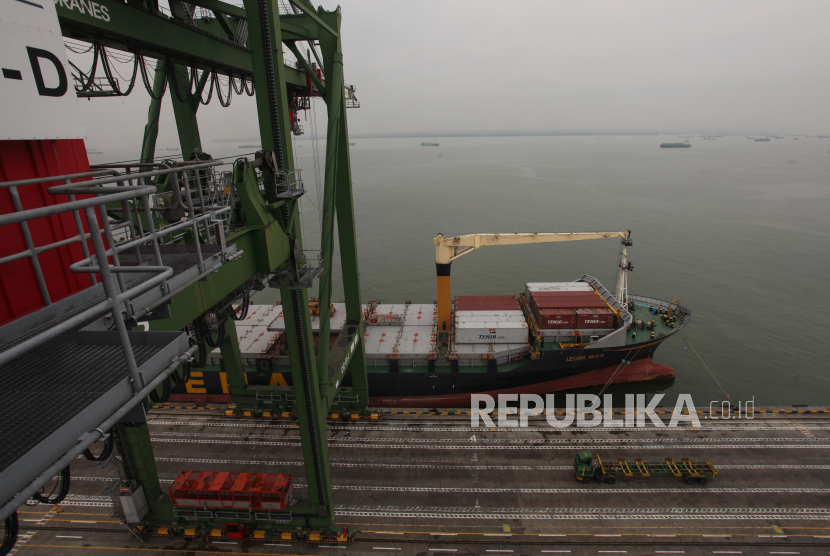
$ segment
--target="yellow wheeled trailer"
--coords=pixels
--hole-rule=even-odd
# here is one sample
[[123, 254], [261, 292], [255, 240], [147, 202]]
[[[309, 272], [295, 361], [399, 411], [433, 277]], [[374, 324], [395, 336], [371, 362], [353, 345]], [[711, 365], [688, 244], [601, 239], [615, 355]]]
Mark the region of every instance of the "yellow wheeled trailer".
[[688, 484], [706, 485], [709, 478], [714, 478], [718, 472], [710, 461], [702, 462], [691, 462], [688, 458], [684, 458], [679, 462], [674, 462], [672, 458], [665, 458], [664, 462], [644, 462], [638, 457], [631, 462], [619, 457], [616, 462], [604, 462], [598, 454], [594, 457], [590, 450], [583, 450], [578, 453], [574, 461], [574, 469], [577, 479], [584, 483], [604, 481], [608, 484], [615, 484], [617, 474], [621, 474], [626, 477], [632, 477], [649, 479], [664, 478], [673, 478], [682, 479]]

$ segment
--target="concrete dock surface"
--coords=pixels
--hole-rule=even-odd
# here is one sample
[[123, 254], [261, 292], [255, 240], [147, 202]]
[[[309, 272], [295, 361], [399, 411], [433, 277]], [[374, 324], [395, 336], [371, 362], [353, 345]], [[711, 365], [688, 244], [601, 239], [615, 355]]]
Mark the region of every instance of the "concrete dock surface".
[[[80, 459], [72, 465], [72, 488], [60, 511], [44, 505], [22, 507], [19, 512], [21, 536], [17, 551], [22, 556], [48, 555], [205, 554], [308, 554], [353, 555], [375, 554], [586, 555], [722, 554], [761, 555], [830, 555], [830, 408], [757, 408], [751, 418], [711, 418], [702, 412], [700, 427], [659, 428], [651, 424], [644, 428], [603, 427], [554, 429], [541, 417], [530, 418], [528, 428], [471, 428], [469, 415], [443, 415], [435, 410], [386, 412], [380, 421], [328, 421], [329, 450], [338, 526], [357, 530], [355, 543], [342, 546], [218, 539], [206, 544], [181, 537], [150, 537], [143, 544], [111, 516], [111, 502], [103, 486], [117, 474], [114, 464], [100, 470], [95, 463]], [[306, 497], [306, 481], [296, 422], [224, 417], [222, 407], [213, 408], [157, 408], [150, 413], [150, 431], [161, 481], [166, 486], [183, 470], [283, 473], [293, 476], [296, 497]], [[615, 484], [577, 482], [572, 465], [577, 452], [586, 448], [609, 462], [624, 459], [712, 461], [718, 474], [705, 485], [690, 485], [679, 479], [645, 479], [618, 475]]]

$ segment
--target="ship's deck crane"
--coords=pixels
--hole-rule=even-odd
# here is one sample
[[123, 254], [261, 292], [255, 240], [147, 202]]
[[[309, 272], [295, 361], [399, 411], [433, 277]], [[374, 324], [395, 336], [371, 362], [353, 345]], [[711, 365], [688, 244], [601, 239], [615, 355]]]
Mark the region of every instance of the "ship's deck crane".
[[[609, 232], [557, 233], [471, 234], [445, 238], [440, 232], [434, 240], [436, 251], [437, 291], [439, 332], [449, 331], [449, 324], [451, 320], [451, 296], [450, 277], [451, 263], [461, 257], [481, 247], [488, 246], [511, 245], [570, 241], [618, 237], [622, 238], [625, 246], [630, 245], [630, 231]], [[620, 280], [625, 281], [625, 269], [620, 272]]]

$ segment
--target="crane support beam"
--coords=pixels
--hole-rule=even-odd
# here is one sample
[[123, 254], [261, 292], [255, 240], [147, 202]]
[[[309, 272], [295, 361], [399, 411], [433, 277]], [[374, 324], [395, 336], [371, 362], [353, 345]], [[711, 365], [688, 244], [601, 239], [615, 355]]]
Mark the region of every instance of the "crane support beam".
[[[85, 41], [98, 40], [106, 47], [127, 52], [140, 51], [144, 56], [227, 75], [251, 77], [254, 73], [252, 57], [249, 49], [208, 32], [178, 23], [173, 19], [135, 7], [129, 4], [112, 0], [101, 0], [100, 5], [106, 9], [109, 20], [97, 19], [90, 14], [66, 7], [72, 5], [62, 0], [55, 5], [64, 37]], [[291, 16], [292, 23], [286, 22], [286, 40], [304, 40], [315, 39], [317, 24], [303, 16]], [[306, 88], [306, 73], [295, 68], [285, 67], [284, 76], [286, 84]], [[224, 3], [209, 0], [201, 0], [197, 5], [223, 12], [231, 11]]]
[[614, 232], [556, 233], [472, 234], [445, 238], [441, 233], [433, 240], [436, 248], [436, 263], [438, 306], [438, 322], [439, 332], [449, 332], [451, 319], [451, 293], [450, 280], [451, 262], [482, 247], [492, 246], [560, 242], [618, 237], [627, 238], [630, 232], [616, 231]]
[[198, 6], [212, 11], [242, 19], [248, 19], [244, 8], [216, 0], [189, 0], [187, 3], [191, 5]]
[[291, 4], [301, 10], [307, 17], [311, 19], [335, 38], [339, 38], [339, 33], [333, 29], [328, 25], [315, 13], [313, 8], [304, 3], [297, 0], [288, 0]]
[[295, 41], [286, 41], [285, 43], [300, 63], [308, 76], [314, 84], [321, 96], [326, 96], [326, 89], [318, 77], [314, 72], [306, 59], [304, 58], [294, 42]]

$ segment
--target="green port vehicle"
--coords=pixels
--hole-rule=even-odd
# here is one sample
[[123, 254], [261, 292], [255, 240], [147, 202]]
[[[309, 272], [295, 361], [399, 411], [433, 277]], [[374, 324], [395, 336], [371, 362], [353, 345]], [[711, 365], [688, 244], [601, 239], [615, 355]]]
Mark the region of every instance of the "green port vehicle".
[[709, 479], [717, 476], [717, 471], [711, 461], [701, 462], [693, 462], [683, 457], [679, 463], [674, 462], [672, 458], [667, 458], [662, 462], [645, 462], [638, 458], [631, 462], [619, 457], [616, 462], [604, 462], [598, 454], [594, 457], [590, 450], [583, 450], [578, 453], [574, 460], [574, 470], [577, 479], [585, 484], [594, 481], [614, 484], [618, 475], [647, 479], [660, 479], [671, 478], [682, 479], [688, 484], [695, 484], [706, 485]]

